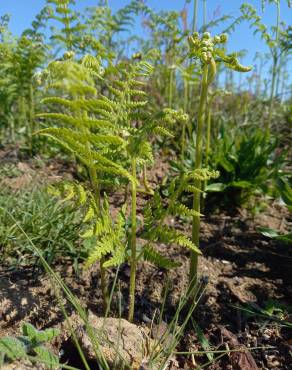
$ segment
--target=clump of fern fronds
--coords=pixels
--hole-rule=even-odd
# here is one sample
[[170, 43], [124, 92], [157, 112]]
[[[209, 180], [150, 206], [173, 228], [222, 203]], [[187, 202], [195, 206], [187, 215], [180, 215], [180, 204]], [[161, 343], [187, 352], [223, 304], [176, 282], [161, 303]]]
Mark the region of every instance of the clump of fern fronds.
[[[152, 71], [151, 65], [143, 60], [135, 63], [123, 62], [115, 66], [111, 65], [104, 71], [99, 59], [87, 55], [80, 63], [71, 59], [51, 63], [47, 70], [48, 90], [53, 96], [46, 97], [43, 102], [49, 107], [53, 106], [55, 110], [38, 114], [38, 117], [54, 123], [53, 127], [43, 129], [39, 133], [50, 137], [57, 141], [68, 150], [84, 165], [88, 172], [90, 186], [88, 190], [90, 194], [92, 209], [98, 223], [105, 225], [109, 217], [109, 209], [102, 200], [100, 194], [100, 188], [106, 176], [107, 183], [115, 185], [117, 178], [122, 178], [131, 185], [131, 229], [124, 243], [129, 250], [131, 271], [130, 284], [130, 300], [129, 319], [133, 320], [135, 282], [137, 259], [136, 241], [137, 225], [136, 219], [137, 207], [137, 174], [142, 166], [153, 163], [154, 159], [153, 147], [150, 140], [155, 135], [173, 136], [167, 127], [176, 121], [184, 118], [183, 114], [170, 109], [166, 109], [154, 113], [147, 109], [147, 95], [144, 89], [148, 77]], [[105, 274], [104, 268], [111, 264], [107, 260], [107, 256], [115, 256], [116, 241], [112, 243], [111, 236], [122, 237], [126, 234], [117, 231], [116, 227], [122, 227], [121, 218], [113, 226], [112, 233], [98, 233], [97, 246], [89, 257], [89, 262], [93, 264], [96, 260], [101, 259], [101, 267], [102, 281]], [[96, 85], [96, 81], [100, 82], [102, 78], [107, 79], [106, 90], [101, 94]], [[68, 190], [74, 195], [74, 187]], [[112, 262], [122, 260], [113, 257]]]
[[[168, 195], [167, 199], [163, 199], [159, 192], [155, 192], [154, 196], [145, 208], [144, 221], [144, 229], [143, 236], [146, 240], [143, 253], [145, 259], [162, 267], [166, 267], [165, 257], [160, 256], [157, 252], [153, 252], [153, 244], [157, 242], [168, 244], [176, 244], [186, 248], [198, 254], [202, 254], [198, 246], [194, 244], [190, 238], [173, 226], [171, 226], [170, 218], [177, 217], [188, 217], [201, 216], [198, 212], [188, 207], [180, 201], [182, 194], [186, 192], [194, 194], [203, 192], [195, 186], [195, 180], [205, 181], [209, 179], [218, 177], [218, 172], [205, 169], [199, 169], [182, 174], [172, 180], [167, 190]], [[176, 261], [167, 261], [170, 267]]]

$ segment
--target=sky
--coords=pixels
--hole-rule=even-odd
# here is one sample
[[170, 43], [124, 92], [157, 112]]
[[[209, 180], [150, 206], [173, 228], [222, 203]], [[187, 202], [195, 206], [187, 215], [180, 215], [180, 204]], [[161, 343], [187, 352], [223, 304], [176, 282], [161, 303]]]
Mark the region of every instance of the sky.
[[[34, 17], [46, 4], [46, 0], [0, 0], [0, 15], [7, 13], [11, 15], [10, 29], [13, 34], [19, 35], [24, 29], [29, 27]], [[236, 17], [240, 14], [239, 7], [244, 2], [248, 2], [252, 5], [257, 8], [259, 14], [262, 18], [263, 23], [269, 26], [276, 23], [276, 8], [275, 4], [267, 5], [264, 13], [262, 13], [261, 4], [261, 0], [207, 0], [207, 21], [213, 19], [215, 14], [221, 16], [227, 14]], [[231, 51], [247, 50], [247, 54], [243, 59], [244, 64], [254, 65], [254, 56], [256, 52], [266, 53], [268, 50], [264, 43], [259, 37], [253, 35], [253, 30], [249, 28], [247, 23], [242, 23], [230, 37], [228, 44], [228, 50]], [[148, 5], [155, 10], [182, 10], [185, 4], [186, 0], [145, 0]], [[292, 8], [288, 8], [287, 0], [281, 0], [281, 20], [286, 22], [286, 24], [292, 24]], [[114, 12], [118, 9], [128, 4], [131, 0], [108, 0], [109, 5]], [[92, 6], [97, 5], [98, 0], [76, 0], [76, 7], [79, 11], [88, 6]], [[199, 26], [202, 25], [203, 11], [203, 1], [199, 0]], [[187, 6], [189, 14], [192, 14], [193, 0]], [[138, 27], [133, 31], [141, 36], [143, 31]], [[292, 73], [292, 68], [290, 63], [290, 69]], [[218, 32], [221, 29], [214, 29]]]

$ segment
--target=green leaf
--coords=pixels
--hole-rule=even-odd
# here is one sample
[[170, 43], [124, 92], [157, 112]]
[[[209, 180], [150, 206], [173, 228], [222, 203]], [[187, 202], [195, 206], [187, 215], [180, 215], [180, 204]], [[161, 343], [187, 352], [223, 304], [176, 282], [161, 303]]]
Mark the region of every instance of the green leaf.
[[258, 227], [257, 230], [263, 235], [269, 238], [285, 242], [289, 244], [292, 244], [292, 233], [286, 234], [280, 234], [277, 230], [269, 228], [263, 227]]
[[225, 190], [226, 189], [226, 185], [222, 183], [214, 183], [212, 184], [208, 184], [205, 189], [206, 192], [221, 192]]
[[193, 319], [192, 318], [192, 323], [194, 327], [199, 341], [202, 346], [202, 348], [206, 351], [206, 355], [209, 361], [212, 362], [214, 361], [214, 354], [210, 352], [211, 346], [208, 340], [201, 329]]
[[263, 235], [270, 238], [274, 238], [279, 236], [279, 235], [278, 231], [275, 230], [270, 228], [262, 227], [258, 227], [257, 230]]
[[234, 181], [227, 185], [230, 187], [233, 187], [245, 189], [248, 189], [253, 187], [253, 184], [251, 182], [242, 180], [243, 181]]
[[43, 362], [46, 366], [46, 368], [51, 369], [55, 369], [59, 368], [60, 365], [58, 357], [54, 354], [48, 349], [42, 346], [38, 346], [40, 347], [34, 348], [34, 351], [37, 356], [37, 360], [42, 363]]
[[292, 245], [292, 233], [288, 233], [290, 234], [280, 235], [277, 237], [276, 238], [277, 240], [285, 242]]
[[28, 355], [26, 353], [26, 349], [25, 345], [21, 341], [16, 338], [8, 337], [2, 337], [4, 338], [0, 338], [0, 353], [5, 355], [9, 360], [15, 360], [19, 359], [24, 358]]
[[283, 179], [278, 179], [277, 183], [281, 197], [287, 206], [292, 206], [292, 189], [289, 185], [288, 182]]
[[24, 323], [22, 326], [22, 331], [23, 335], [28, 337], [31, 341], [37, 343], [48, 342], [60, 334], [60, 330], [53, 328], [46, 329], [42, 331], [37, 330], [34, 326], [29, 323]]

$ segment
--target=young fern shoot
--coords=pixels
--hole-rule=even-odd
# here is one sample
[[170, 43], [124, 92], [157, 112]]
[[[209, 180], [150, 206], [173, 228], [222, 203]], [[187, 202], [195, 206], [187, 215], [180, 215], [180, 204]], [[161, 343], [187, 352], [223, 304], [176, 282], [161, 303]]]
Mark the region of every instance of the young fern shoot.
[[[240, 64], [235, 54], [226, 55], [223, 49], [218, 48], [217, 44], [223, 44], [227, 42], [227, 34], [211, 37], [210, 32], [204, 32], [201, 38], [198, 32], [196, 32], [188, 38], [190, 50], [189, 55], [192, 58], [196, 58], [200, 60], [202, 68], [202, 72], [200, 96], [197, 121], [196, 149], [195, 158], [195, 169], [199, 171], [202, 167], [203, 143], [203, 128], [206, 116], [206, 110], [208, 94], [208, 90], [216, 75], [217, 69], [217, 63], [222, 62], [224, 63], [226, 67], [240, 72], [247, 72], [251, 70], [251, 67], [245, 67]], [[193, 209], [197, 214], [193, 216], [192, 233], [192, 242], [199, 248], [200, 214], [201, 190], [194, 193], [193, 202]], [[195, 252], [191, 252], [190, 271], [190, 288], [194, 286], [197, 282], [198, 264], [198, 254]], [[200, 190], [202, 186], [202, 181], [196, 178], [195, 187]]]
[[[98, 59], [87, 56], [83, 59], [82, 64], [70, 60], [54, 62], [50, 64], [47, 71], [49, 79], [48, 89], [62, 96], [51, 96], [44, 99], [42, 103], [55, 106], [56, 112], [47, 112], [38, 114], [37, 117], [55, 122], [61, 123], [61, 127], [51, 127], [40, 130], [39, 134], [52, 138], [72, 153], [85, 168], [89, 176], [89, 189], [85, 189], [81, 186], [69, 188], [68, 200], [76, 194], [82, 193], [83, 203], [87, 203], [85, 199], [90, 198], [89, 216], [85, 217], [85, 222], [92, 218], [96, 218], [95, 235], [102, 233], [97, 225], [104, 217], [100, 193], [100, 183], [105, 174], [113, 178], [117, 176], [124, 177], [132, 181], [132, 176], [123, 166], [110, 159], [125, 145], [125, 141], [118, 135], [104, 133], [113, 125], [109, 117], [105, 119], [98, 119], [93, 115], [108, 106], [104, 100], [97, 98], [94, 77], [100, 77], [102, 70]], [[107, 306], [107, 295], [106, 272], [102, 262], [101, 265], [101, 284], [105, 311]], [[103, 256], [109, 250], [105, 248], [105, 252], [100, 254]]]
[[[111, 65], [107, 71], [108, 81], [106, 95], [98, 94], [93, 77], [100, 77], [101, 67], [98, 59], [86, 55], [81, 64], [71, 60], [50, 63], [48, 70], [52, 81], [49, 85], [50, 90], [61, 92], [67, 97], [52, 96], [43, 100], [45, 104], [58, 106], [62, 113], [56, 112], [40, 113], [38, 117], [61, 123], [66, 127], [52, 127], [41, 130], [40, 134], [48, 136], [56, 140], [75, 155], [88, 171], [90, 187], [86, 188], [80, 184], [66, 185], [65, 191], [66, 199], [79, 199], [79, 205], [88, 209], [83, 223], [89, 223], [89, 229], [83, 234], [84, 238], [92, 237], [96, 239], [95, 246], [91, 249], [86, 266], [100, 260], [101, 270], [101, 282], [104, 300], [107, 309], [107, 287], [105, 275], [107, 267], [119, 265], [128, 259], [130, 266], [129, 310], [128, 317], [131, 322], [134, 316], [136, 273], [138, 259], [136, 238], [137, 230], [137, 171], [146, 164], [153, 163], [153, 151], [150, 141], [154, 134], [172, 136], [170, 132], [165, 126], [186, 118], [184, 114], [168, 109], [154, 114], [146, 109], [147, 102], [145, 98], [146, 94], [143, 90], [146, 79], [152, 71], [151, 65], [143, 61], [136, 63], [121, 63], [115, 66]], [[100, 184], [116, 185], [121, 178], [129, 182], [131, 189], [130, 230], [126, 230], [125, 223], [126, 204], [115, 221], [111, 219], [107, 200], [102, 201], [100, 194]]]

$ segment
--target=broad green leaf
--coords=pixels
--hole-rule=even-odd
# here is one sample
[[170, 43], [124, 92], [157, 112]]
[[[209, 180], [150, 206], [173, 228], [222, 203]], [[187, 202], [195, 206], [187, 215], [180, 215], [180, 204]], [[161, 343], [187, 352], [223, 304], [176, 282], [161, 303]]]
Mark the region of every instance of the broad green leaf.
[[212, 184], [208, 184], [205, 189], [206, 192], [221, 192], [225, 190], [226, 189], [226, 185], [222, 183], [214, 183]]
[[287, 206], [292, 206], [292, 190], [291, 186], [289, 186], [288, 182], [282, 179], [278, 179], [277, 183], [281, 197]]
[[40, 363], [42, 363], [46, 365], [46, 368], [54, 370], [54, 369], [58, 369], [59, 367], [60, 366], [58, 357], [55, 355], [48, 349], [42, 346], [40, 346], [36, 348], [35, 347], [34, 351], [37, 356], [36, 358], [38, 359]]
[[37, 330], [34, 326], [29, 323], [25, 323], [22, 325], [22, 329], [23, 335], [29, 337], [30, 340], [36, 343], [48, 342], [60, 334], [59, 330], [54, 328], [50, 328], [42, 331]]
[[8, 337], [2, 337], [4, 338], [0, 338], [0, 354], [4, 354], [9, 360], [15, 360], [20, 359], [26, 357], [26, 349], [25, 345], [21, 341], [16, 338]]
[[232, 187], [233, 187], [245, 189], [248, 189], [253, 187], [253, 184], [251, 182], [242, 180], [243, 181], [236, 181], [232, 182], [227, 186]]
[[288, 243], [288, 244], [292, 244], [292, 233], [290, 233], [282, 235], [276, 230], [270, 228], [260, 227], [256, 229], [263, 235], [270, 238]]
[[278, 231], [275, 230], [270, 228], [262, 227], [258, 227], [257, 230], [263, 235], [270, 238], [274, 238], [279, 236], [279, 235]]
[[192, 323], [194, 327], [199, 341], [206, 353], [206, 355], [209, 361], [212, 362], [214, 361], [214, 354], [210, 352], [206, 352], [209, 351], [210, 351], [211, 347], [211, 346], [208, 340], [201, 329], [193, 319], [192, 318]]

